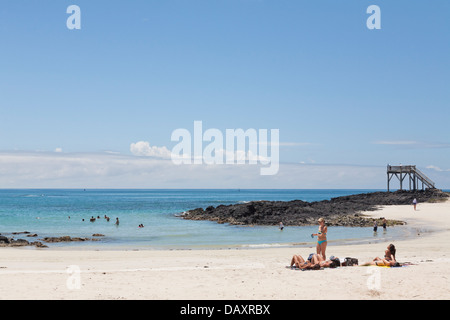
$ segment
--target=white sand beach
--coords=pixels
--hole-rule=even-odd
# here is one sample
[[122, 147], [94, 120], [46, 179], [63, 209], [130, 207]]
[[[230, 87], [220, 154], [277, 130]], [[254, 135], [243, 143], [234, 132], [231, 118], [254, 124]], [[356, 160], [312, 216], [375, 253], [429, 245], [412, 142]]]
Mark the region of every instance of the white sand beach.
[[[254, 299], [274, 300], [284, 299], [450, 299], [450, 201], [443, 203], [427, 203], [419, 204], [416, 212], [411, 206], [396, 206], [382, 207], [380, 211], [365, 213], [374, 217], [403, 220], [416, 229], [419, 235], [412, 239], [395, 242], [398, 262], [410, 262], [415, 264], [398, 268], [370, 267], [357, 266], [311, 271], [292, 270], [287, 268], [294, 253], [306, 257], [316, 249], [306, 248], [272, 248], [241, 250], [232, 249], [226, 250], [116, 251], [60, 250], [13, 248], [0, 248], [0, 299], [169, 299], [194, 300], [213, 299], [217, 300]], [[326, 256], [351, 257], [358, 258], [360, 263], [372, 260], [376, 256], [383, 256], [388, 243], [380, 243], [349, 245], [334, 245], [329, 243]]]

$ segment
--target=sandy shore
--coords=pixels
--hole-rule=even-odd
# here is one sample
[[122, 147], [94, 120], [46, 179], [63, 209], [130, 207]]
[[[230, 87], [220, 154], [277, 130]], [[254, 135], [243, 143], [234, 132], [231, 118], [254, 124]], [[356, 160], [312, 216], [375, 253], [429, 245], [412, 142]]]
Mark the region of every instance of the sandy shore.
[[[429, 203], [419, 204], [416, 212], [411, 206], [396, 206], [382, 207], [380, 211], [366, 213], [373, 216], [407, 221], [420, 235], [412, 239], [395, 242], [398, 261], [415, 263], [415, 265], [397, 268], [367, 267], [345, 267], [313, 271], [299, 271], [285, 268], [295, 253], [306, 257], [314, 249], [306, 248], [275, 248], [246, 250], [152, 251], [87, 251], [10, 248], [0, 248], [0, 299], [172, 299], [191, 300], [216, 299], [220, 300], [249, 299], [267, 300], [290, 299], [450, 299], [450, 201], [443, 203]], [[329, 244], [326, 255], [357, 257], [360, 262], [369, 261], [377, 256], [383, 256], [387, 243], [375, 243], [343, 246]]]

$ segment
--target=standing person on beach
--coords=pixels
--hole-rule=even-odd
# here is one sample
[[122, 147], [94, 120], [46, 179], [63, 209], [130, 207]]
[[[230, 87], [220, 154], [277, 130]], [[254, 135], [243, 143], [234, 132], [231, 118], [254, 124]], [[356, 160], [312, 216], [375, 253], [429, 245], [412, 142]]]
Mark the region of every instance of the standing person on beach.
[[415, 197], [413, 201], [414, 210], [416, 211], [417, 201], [417, 200]]
[[325, 225], [325, 221], [322, 217], [318, 219], [319, 224], [319, 228], [318, 233], [314, 234], [311, 235], [313, 236], [317, 236], [318, 238], [317, 247], [317, 254], [321, 254], [324, 260], [326, 260], [326, 253], [325, 255], [327, 244], [327, 236], [326, 238], [327, 232], [327, 226]]

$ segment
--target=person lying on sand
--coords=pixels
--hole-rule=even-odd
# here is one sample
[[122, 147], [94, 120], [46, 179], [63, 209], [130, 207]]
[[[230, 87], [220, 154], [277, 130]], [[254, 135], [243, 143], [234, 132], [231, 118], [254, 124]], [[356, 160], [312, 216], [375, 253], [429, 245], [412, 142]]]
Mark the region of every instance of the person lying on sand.
[[375, 258], [370, 262], [363, 264], [363, 266], [375, 265], [378, 266], [390, 266], [390, 267], [394, 266], [398, 266], [400, 265], [396, 260], [395, 256], [396, 252], [396, 248], [393, 244], [389, 244], [386, 251], [385, 252], [384, 258], [377, 257]]
[[305, 260], [302, 256], [298, 255], [294, 255], [291, 260], [291, 264], [290, 265], [291, 269], [295, 267], [294, 266], [302, 270], [317, 269], [321, 268], [320, 267], [318, 264], [314, 263], [313, 263], [309, 260]]
[[317, 264], [321, 267], [324, 268], [335, 268], [339, 266], [340, 266], [340, 262], [339, 258], [333, 256], [329, 259], [331, 260], [325, 260], [321, 254], [314, 254], [312, 258], [312, 263]]
[[390, 262], [384, 259], [382, 259], [378, 257], [377, 256], [374, 260], [363, 264], [360, 266], [390, 266]]

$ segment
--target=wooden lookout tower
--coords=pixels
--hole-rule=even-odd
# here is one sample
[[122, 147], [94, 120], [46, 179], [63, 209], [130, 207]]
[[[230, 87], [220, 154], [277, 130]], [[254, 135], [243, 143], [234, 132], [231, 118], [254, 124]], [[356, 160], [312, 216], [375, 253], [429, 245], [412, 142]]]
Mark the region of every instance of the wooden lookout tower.
[[422, 185], [422, 191], [425, 188], [435, 189], [435, 183], [419, 170], [417, 169], [415, 165], [407, 165], [393, 166], [387, 165], [387, 191], [390, 192], [390, 182], [393, 176], [396, 176], [400, 183], [400, 190], [403, 190], [403, 183], [404, 179], [408, 176], [409, 184], [409, 190], [418, 190], [420, 182]]

